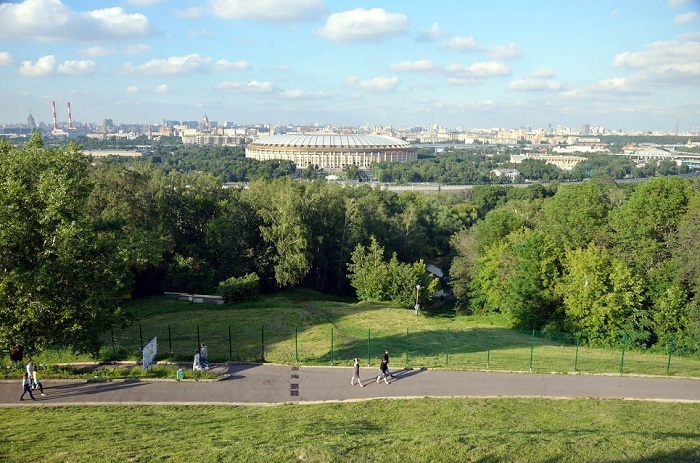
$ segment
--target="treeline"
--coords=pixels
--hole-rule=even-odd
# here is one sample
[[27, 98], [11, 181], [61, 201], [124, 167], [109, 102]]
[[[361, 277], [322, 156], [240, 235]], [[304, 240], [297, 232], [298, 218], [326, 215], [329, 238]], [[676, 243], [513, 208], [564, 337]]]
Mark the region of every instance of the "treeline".
[[501, 313], [510, 317], [513, 327], [579, 333], [583, 341], [591, 345], [618, 345], [622, 342], [639, 346], [667, 348], [670, 342], [682, 352], [699, 352], [700, 337], [700, 182], [676, 178], [653, 178], [646, 182], [621, 187], [610, 181], [592, 181], [560, 187], [552, 197], [530, 201], [512, 201], [491, 211], [473, 226], [454, 235], [451, 241], [457, 254], [449, 269], [460, 312], [478, 314]]
[[[221, 178], [207, 173], [159, 168], [149, 163], [124, 164], [86, 159], [76, 144], [46, 148], [38, 135], [22, 148], [0, 141], [0, 339], [4, 345], [66, 345], [94, 353], [100, 332], [129, 319], [119, 303], [124, 295], [139, 296], [171, 291], [195, 293], [214, 293], [222, 281], [256, 275], [263, 292], [298, 284], [330, 293], [387, 298], [405, 306], [411, 303], [416, 283], [430, 288], [421, 259], [450, 270], [451, 287], [463, 313], [508, 313], [515, 327], [578, 332], [591, 344], [609, 344], [625, 331], [635, 344], [651, 346], [673, 338], [679, 349], [697, 350], [700, 253], [697, 246], [700, 230], [699, 182], [673, 178], [655, 178], [646, 183], [618, 185], [611, 180], [595, 180], [578, 184], [534, 184], [527, 187], [481, 186], [456, 194], [395, 193], [367, 186], [346, 189], [334, 183], [295, 181], [289, 178], [260, 178], [243, 187], [223, 188]], [[382, 283], [373, 288], [357, 284], [361, 281]]]

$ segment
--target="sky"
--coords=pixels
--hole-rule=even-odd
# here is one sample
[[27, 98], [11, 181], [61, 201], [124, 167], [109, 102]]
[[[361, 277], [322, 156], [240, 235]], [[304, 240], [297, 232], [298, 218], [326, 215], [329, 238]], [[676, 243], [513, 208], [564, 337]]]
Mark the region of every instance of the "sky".
[[339, 0], [29, 0], [0, 3], [0, 123], [23, 123], [31, 111], [37, 122], [51, 123], [51, 102], [55, 100], [59, 122], [67, 122], [66, 105], [70, 101], [73, 121], [158, 124], [166, 120], [200, 120], [204, 115], [220, 124], [273, 124], [406, 127], [491, 128], [604, 126], [607, 130], [700, 131], [700, 0], [447, 0], [361, 1]]

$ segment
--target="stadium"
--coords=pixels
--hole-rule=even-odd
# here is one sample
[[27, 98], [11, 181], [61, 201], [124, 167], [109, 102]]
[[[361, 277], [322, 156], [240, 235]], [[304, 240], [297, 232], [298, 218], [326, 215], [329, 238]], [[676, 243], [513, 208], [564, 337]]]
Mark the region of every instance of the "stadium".
[[417, 159], [417, 149], [407, 142], [393, 137], [379, 135], [337, 134], [281, 134], [257, 139], [246, 146], [246, 157], [261, 161], [268, 160], [289, 160], [294, 162], [299, 169], [315, 166], [324, 170], [341, 170], [355, 164], [359, 169], [367, 170], [372, 163], [389, 161], [394, 162], [405, 162]]

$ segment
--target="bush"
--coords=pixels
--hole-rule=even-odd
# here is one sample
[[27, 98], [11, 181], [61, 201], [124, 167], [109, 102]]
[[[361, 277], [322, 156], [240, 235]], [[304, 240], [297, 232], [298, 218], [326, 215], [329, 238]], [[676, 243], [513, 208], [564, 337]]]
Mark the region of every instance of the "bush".
[[219, 293], [227, 303], [233, 302], [248, 301], [256, 299], [260, 291], [260, 280], [256, 273], [250, 273], [240, 278], [232, 277], [219, 283]]

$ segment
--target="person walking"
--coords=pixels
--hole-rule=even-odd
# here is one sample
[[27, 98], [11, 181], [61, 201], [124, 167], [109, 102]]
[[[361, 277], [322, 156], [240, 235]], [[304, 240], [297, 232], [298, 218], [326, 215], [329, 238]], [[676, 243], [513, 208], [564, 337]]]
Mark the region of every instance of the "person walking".
[[38, 367], [34, 367], [33, 376], [33, 389], [39, 388], [41, 395], [41, 396], [45, 396], [41, 379], [37, 371], [38, 371]]
[[360, 376], [360, 363], [359, 358], [355, 358], [354, 361], [354, 365], [353, 376], [351, 379], [351, 385], [355, 386], [354, 385], [354, 382], [356, 378], [360, 387], [364, 387], [364, 386], [361, 381]]
[[202, 368], [205, 369], [209, 369], [208, 354], [208, 350], [207, 346], [203, 343], [201, 343], [200, 352], [200, 363]]
[[32, 392], [32, 381], [27, 373], [28, 372], [24, 372], [22, 382], [22, 387], [23, 391], [21, 395], [19, 400], [22, 401], [24, 400], [24, 395], [28, 392], [32, 400], [36, 400]]
[[380, 365], [380, 373], [377, 377], [376, 383], [377, 382], [378, 384], [383, 377], [385, 384], [389, 384], [387, 380], [388, 372], [388, 364], [387, 360], [383, 358]]
[[33, 378], [34, 372], [35, 367], [34, 366], [33, 359], [30, 357], [26, 366], [26, 372], [30, 380]]
[[201, 358], [199, 350], [195, 350], [194, 354], [193, 363], [193, 370], [200, 371], [202, 370], [200, 360], [201, 362]]
[[386, 348], [385, 351], [383, 358], [386, 362], [387, 368], [387, 374], [392, 378], [394, 378], [394, 375], [388, 370], [389, 360], [389, 352]]

